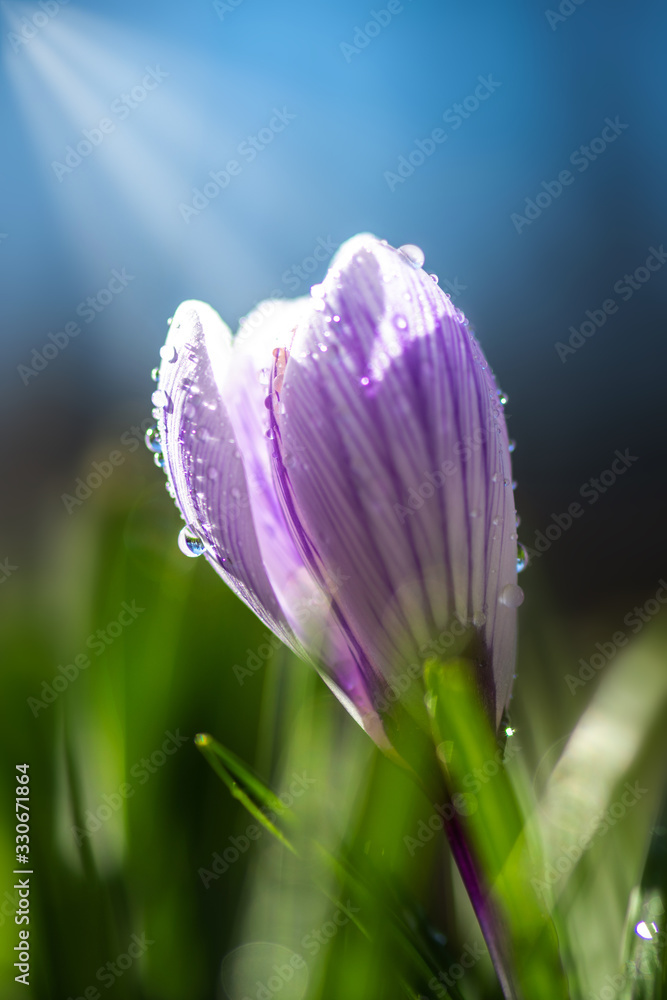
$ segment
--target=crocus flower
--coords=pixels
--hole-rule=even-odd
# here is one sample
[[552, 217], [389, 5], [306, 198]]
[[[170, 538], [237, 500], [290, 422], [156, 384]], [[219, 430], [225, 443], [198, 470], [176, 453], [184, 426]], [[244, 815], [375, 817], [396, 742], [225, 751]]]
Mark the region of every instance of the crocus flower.
[[474, 652], [483, 702], [496, 726], [509, 699], [514, 669], [516, 610], [522, 596], [517, 584], [516, 516], [502, 396], [465, 318], [422, 266], [423, 256], [416, 246], [396, 249], [368, 234], [347, 241], [334, 257], [325, 280], [301, 300], [266, 302], [247, 318], [235, 338], [211, 306], [193, 300], [181, 304], [171, 322], [153, 400], [158, 424], [149, 441], [168, 477], [168, 486], [185, 521], [179, 541], [186, 554], [203, 554], [220, 575], [277, 636], [316, 667], [344, 705], [382, 747], [388, 744], [384, 721], [387, 708], [398, 697], [422, 701], [418, 675], [426, 658], [446, 655], [465, 641]]

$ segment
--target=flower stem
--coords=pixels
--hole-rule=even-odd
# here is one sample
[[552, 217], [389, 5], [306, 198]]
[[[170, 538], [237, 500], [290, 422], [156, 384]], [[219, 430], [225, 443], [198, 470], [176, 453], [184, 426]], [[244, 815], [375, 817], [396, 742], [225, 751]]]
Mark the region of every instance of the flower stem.
[[511, 973], [512, 963], [509, 957], [508, 936], [495, 906], [490, 898], [489, 892], [468, 844], [458, 814], [454, 811], [453, 817], [444, 820], [444, 827], [451, 851], [460, 873], [475, 913], [505, 998], [509, 1000], [520, 1000], [520, 995]]

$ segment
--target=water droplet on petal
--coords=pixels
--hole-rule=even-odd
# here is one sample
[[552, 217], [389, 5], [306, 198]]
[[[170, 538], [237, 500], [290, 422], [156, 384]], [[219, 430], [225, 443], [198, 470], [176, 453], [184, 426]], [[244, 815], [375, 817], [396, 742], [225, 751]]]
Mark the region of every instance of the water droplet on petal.
[[529, 558], [524, 546], [520, 543], [518, 547], [516, 565], [517, 574], [521, 572], [528, 566]]
[[331, 317], [331, 322], [335, 324], [339, 323], [341, 319], [339, 315], [335, 314]]
[[157, 389], [152, 394], [151, 398], [152, 402], [155, 406], [164, 408], [168, 407], [170, 400], [168, 394], [162, 389]]
[[495, 518], [494, 516], [492, 523], [494, 526], [498, 526], [500, 523], [500, 518], [496, 516]]
[[398, 248], [400, 253], [402, 253], [413, 267], [420, 268], [423, 266], [425, 259], [424, 253], [420, 247], [411, 244], [407, 244]]
[[499, 601], [504, 605], [511, 608], [517, 608], [524, 602], [524, 592], [520, 587], [514, 584], [506, 584], [499, 593]]
[[510, 453], [514, 452], [516, 447], [516, 443], [514, 440], [510, 440], [508, 445], [508, 449]]
[[368, 377], [365, 377], [361, 378], [360, 383], [363, 386], [367, 386], [370, 384], [370, 380]]
[[151, 371], [151, 379], [155, 382], [157, 382], [159, 377], [159, 367], [154, 367]]
[[258, 376], [260, 384], [264, 385], [268, 385], [270, 380], [270, 371], [268, 367], [266, 367], [261, 369]]
[[173, 321], [173, 317], [169, 317], [167, 321], [168, 326], [172, 326], [171, 325]]
[[161, 358], [169, 363], [172, 363], [176, 361], [178, 356], [177, 350], [175, 346], [170, 344], [166, 344], [161, 347], [159, 352]]
[[483, 626], [486, 622], [486, 615], [482, 612], [477, 612], [473, 614], [472, 621], [473, 625], [477, 627]]
[[151, 426], [146, 432], [144, 440], [147, 448], [153, 452], [161, 452], [162, 447], [157, 426]]
[[164, 455], [161, 451], [154, 454], [154, 462], [159, 468], [164, 469], [165, 465], [165, 459]]
[[469, 514], [471, 518], [475, 518], [479, 517], [480, 513], [481, 512], [477, 509], [473, 509], [469, 511]]
[[193, 403], [190, 402], [185, 404], [183, 411], [184, 416], [188, 419], [192, 419], [196, 413], [196, 408]]
[[207, 475], [209, 479], [214, 480], [218, 479], [218, 469], [214, 466], [209, 466], [207, 470]]
[[195, 557], [199, 556], [204, 552], [205, 548], [204, 544], [198, 536], [188, 526], [184, 526], [181, 530], [178, 536], [178, 544], [181, 551], [185, 555], [189, 557]]
[[503, 406], [507, 405], [508, 399], [507, 395], [501, 392], [499, 392], [499, 400], [502, 406]]
[[494, 473], [491, 478], [492, 482], [496, 483], [497, 482], [499, 481], [499, 475], [498, 473]]
[[404, 316], [400, 315], [396, 315], [394, 318], [394, 324], [397, 328], [401, 330], [405, 330], [408, 325], [406, 320]]
[[430, 273], [429, 276], [436, 284], [439, 282], [439, 278], [437, 274], [434, 273]]

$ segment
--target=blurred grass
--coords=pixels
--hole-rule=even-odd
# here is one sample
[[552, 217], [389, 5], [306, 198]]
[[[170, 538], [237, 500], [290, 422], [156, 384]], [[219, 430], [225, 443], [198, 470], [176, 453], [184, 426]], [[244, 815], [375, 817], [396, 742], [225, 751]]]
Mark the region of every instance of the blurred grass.
[[[0, 632], [3, 651], [4, 724], [0, 733], [3, 779], [0, 783], [0, 971], [3, 999], [61, 1000], [82, 996], [87, 987], [130, 1000], [207, 1000], [227, 996], [240, 1000], [248, 967], [260, 970], [296, 953], [305, 964], [278, 993], [282, 1000], [298, 994], [312, 1000], [404, 997], [445, 995], [429, 984], [429, 970], [449, 971], [481, 939], [458, 876], [443, 847], [442, 834], [427, 835], [434, 808], [397, 768], [382, 757], [315, 676], [284, 650], [239, 684], [233, 670], [265, 641], [267, 632], [203, 561], [183, 558], [175, 541], [181, 523], [148, 456], [141, 451], [129, 458], [71, 517], [52, 503], [38, 565], [24, 566], [3, 585]], [[556, 913], [560, 929], [573, 927], [573, 942], [562, 941], [567, 959], [577, 958], [584, 968], [575, 997], [600, 988], [621, 961], [628, 894], [640, 882], [648, 833], [664, 781], [663, 714], [640, 743], [631, 771], [651, 787], [645, 801], [591, 850], [563, 888]], [[563, 679], [583, 653], [571, 625], [551, 614], [543, 580], [528, 573], [513, 718], [521, 751], [511, 764], [516, 790], [526, 807], [541, 795], [569, 734], [605, 677], [605, 672], [573, 696]], [[296, 859], [265, 832], [218, 875], [213, 860], [244, 838], [252, 819], [227, 791], [192, 741], [200, 731], [207, 731], [251, 766], [276, 794], [287, 793], [299, 775], [305, 787], [292, 803], [302, 834]], [[31, 988], [14, 984], [13, 951], [18, 936], [11, 907], [14, 863], [13, 777], [16, 763], [31, 763]], [[77, 655], [88, 650], [92, 664], [35, 718], [26, 701]], [[498, 995], [488, 958], [482, 958], [449, 991], [471, 1000], [494, 1000]], [[154, 943], [107, 989], [96, 977], [97, 970], [126, 952], [133, 933]], [[98, 657], [87, 646], [88, 637], [117, 619], [124, 601], [143, 610]], [[71, 830], [116, 797], [120, 804], [78, 846]], [[664, 634], [658, 619], [639, 637], [664, 670]], [[189, 737], [173, 754], [159, 756], [169, 732]], [[592, 640], [612, 632], [616, 624], [595, 622], [589, 627]], [[141, 764], [155, 753], [160, 764]]]

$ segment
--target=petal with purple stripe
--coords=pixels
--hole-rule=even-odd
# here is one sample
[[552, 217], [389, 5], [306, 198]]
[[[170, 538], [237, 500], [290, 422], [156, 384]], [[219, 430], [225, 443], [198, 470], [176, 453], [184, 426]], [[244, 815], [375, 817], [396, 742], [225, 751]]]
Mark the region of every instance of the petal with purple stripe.
[[203, 543], [206, 557], [225, 581], [266, 624], [289, 645], [295, 647], [295, 638], [287, 623], [262, 561], [249, 503], [249, 489], [243, 461], [232, 422], [223, 401], [218, 382], [220, 375], [230, 367], [232, 356], [231, 332], [212, 308], [202, 302], [188, 301], [179, 307], [172, 321], [162, 356], [157, 390], [153, 398], [168, 478], [187, 526]]
[[512, 683], [515, 610], [497, 601], [502, 588], [516, 582], [515, 516], [507, 436], [497, 389], [480, 349], [461, 314], [425, 272], [413, 266], [403, 254], [369, 236], [359, 236], [342, 246], [323, 285], [314, 289], [310, 315], [300, 320], [283, 371], [274, 366], [272, 404], [273, 450], [279, 492], [303, 557], [323, 584], [336, 569], [346, 578], [336, 595], [335, 608], [350, 643], [368, 675], [367, 684], [399, 676], [411, 662], [447, 652], [466, 628], [476, 627], [485, 650], [484, 690], [490, 711], [499, 719]]

